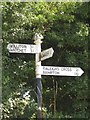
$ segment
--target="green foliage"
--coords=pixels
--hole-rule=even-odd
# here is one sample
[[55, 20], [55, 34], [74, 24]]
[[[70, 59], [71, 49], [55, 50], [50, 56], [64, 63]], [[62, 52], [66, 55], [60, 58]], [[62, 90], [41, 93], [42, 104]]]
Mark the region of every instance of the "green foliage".
[[[3, 94], [2, 102], [3, 106], [3, 119], [8, 118], [29, 118], [27, 119], [35, 118], [36, 116], [37, 105], [35, 101], [36, 97], [35, 87], [36, 87], [35, 75], [34, 71], [35, 71], [34, 55], [26, 54], [10, 54], [7, 49], [7, 43], [22, 43], [33, 44], [33, 37], [36, 31], [42, 33], [44, 37], [42, 46], [42, 50], [46, 49], [53, 46], [54, 52], [54, 56], [51, 58], [42, 62], [42, 65], [71, 66], [80, 67], [86, 72], [80, 77], [59, 77], [43, 76], [42, 80], [43, 86], [43, 115], [46, 118], [87, 118], [87, 104], [88, 78], [87, 74], [88, 66], [88, 46], [89, 26], [88, 17], [90, 20], [89, 14], [90, 10], [88, 8], [88, 3], [70, 2], [13, 2], [2, 2], [2, 17], [3, 21], [2, 25], [3, 41], [3, 60], [2, 58], [3, 66], [3, 73], [2, 78], [3, 78], [2, 82], [3, 88], [2, 90]], [[56, 103], [54, 101], [54, 87], [56, 90]], [[27, 91], [31, 91], [28, 96], [24, 98], [23, 97]], [[54, 110], [54, 105], [56, 104], [56, 113]], [[52, 84], [54, 79], [55, 84]], [[57, 82], [57, 88], [55, 83], [56, 84]]]
[[[12, 118], [29, 118], [29, 119], [34, 117], [35, 119], [36, 113], [36, 111], [35, 113], [37, 106], [36, 108], [36, 104], [33, 98], [31, 101], [27, 96], [25, 99], [23, 99], [16, 97], [17, 96], [17, 92], [15, 97], [16, 98], [9, 98], [7, 102], [4, 104], [3, 105], [3, 119]], [[19, 92], [18, 94], [20, 94]]]

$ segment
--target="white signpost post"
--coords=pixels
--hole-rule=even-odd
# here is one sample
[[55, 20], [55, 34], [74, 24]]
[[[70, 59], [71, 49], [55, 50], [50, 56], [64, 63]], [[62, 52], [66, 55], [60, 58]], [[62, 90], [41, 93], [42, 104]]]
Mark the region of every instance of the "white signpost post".
[[36, 33], [34, 38], [35, 42], [34, 40], [35, 45], [25, 44], [16, 44], [18, 43], [10, 44], [12, 43], [8, 44], [7, 49], [8, 49], [10, 53], [30, 53], [35, 54], [35, 60], [36, 74], [37, 90], [37, 99], [38, 107], [37, 118], [43, 119], [41, 118], [43, 118], [42, 115], [42, 88], [41, 75], [48, 75], [63, 76], [80, 76], [85, 72], [79, 67], [64, 67], [48, 66], [41, 66], [41, 61], [42, 61], [49, 58], [53, 56], [54, 51], [53, 48], [50, 48], [41, 52], [41, 43], [42, 43], [41, 39], [43, 39], [43, 36], [40, 34], [38, 34]]

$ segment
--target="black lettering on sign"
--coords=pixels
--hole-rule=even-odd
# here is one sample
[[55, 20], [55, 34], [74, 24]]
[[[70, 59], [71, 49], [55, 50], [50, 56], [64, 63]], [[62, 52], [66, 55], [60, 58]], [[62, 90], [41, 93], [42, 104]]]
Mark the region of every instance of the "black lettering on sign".
[[63, 67], [62, 66], [61, 71], [72, 71], [71, 67]]
[[15, 47], [19, 49], [22, 48], [27, 48], [27, 46], [25, 45], [14, 45]]
[[34, 52], [34, 46], [31, 45], [30, 50], [32, 52]]
[[55, 71], [59, 72], [59, 68], [57, 67], [47, 67], [43, 66], [43, 70], [46, 70]]
[[43, 74], [46, 75], [57, 75], [61, 74], [57, 71], [51, 70], [52, 71], [48, 70], [50, 71], [44, 70], [43, 69]]
[[12, 44], [14, 45], [10, 45], [10, 49], [11, 51], [15, 51], [19, 53], [23, 53], [27, 51], [26, 50], [27, 46], [25, 45], [20, 45]]
[[46, 57], [44, 56], [48, 56], [48, 51], [46, 52], [42, 52], [41, 54], [41, 58]]

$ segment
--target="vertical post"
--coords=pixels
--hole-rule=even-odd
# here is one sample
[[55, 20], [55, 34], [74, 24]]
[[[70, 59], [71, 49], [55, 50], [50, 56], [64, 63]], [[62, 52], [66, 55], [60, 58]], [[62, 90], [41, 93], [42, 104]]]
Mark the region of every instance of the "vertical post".
[[35, 39], [34, 43], [36, 44], [37, 48], [35, 49], [39, 52], [35, 54], [35, 62], [36, 66], [35, 64], [36, 68], [36, 78], [37, 92], [37, 101], [38, 107], [37, 114], [37, 118], [43, 119], [42, 118], [42, 88], [41, 75], [40, 70], [41, 72], [41, 61], [39, 61], [39, 54], [41, 51], [41, 43], [42, 43], [41, 39], [43, 39], [43, 36], [41, 34], [37, 34], [37, 32], [34, 37], [34, 41]]

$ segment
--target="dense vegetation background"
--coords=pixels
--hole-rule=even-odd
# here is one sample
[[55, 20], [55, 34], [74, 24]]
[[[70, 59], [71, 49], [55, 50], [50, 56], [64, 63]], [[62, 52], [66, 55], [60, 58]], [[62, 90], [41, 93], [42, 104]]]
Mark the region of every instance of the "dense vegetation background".
[[[3, 63], [2, 88], [2, 92], [3, 96], [2, 101], [3, 110], [2, 119], [4, 120], [8, 118], [26, 118], [30, 119], [36, 117], [36, 111], [37, 107], [36, 98], [36, 91], [35, 70], [35, 66], [34, 55], [28, 54], [10, 54], [7, 48], [8, 43], [24, 43], [33, 44], [33, 37], [36, 32], [40, 32], [44, 37], [42, 45], [42, 50], [47, 49], [52, 46], [55, 52], [53, 57], [42, 62], [42, 65], [67, 66], [80, 67], [84, 70], [84, 74], [80, 77], [48, 76], [42, 76], [43, 92], [43, 117], [46, 118], [88, 118], [88, 74], [88, 41], [89, 29], [90, 11], [90, 7], [89, 3], [69, 2], [64, 3], [62, 2], [22, 2], [2, 2], [2, 23], [3, 45], [3, 57], [2, 61]], [[27, 96], [26, 93], [30, 93]]]

